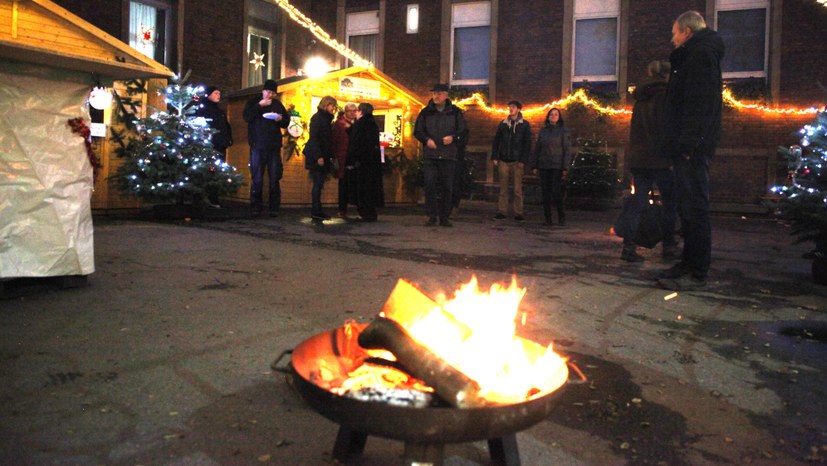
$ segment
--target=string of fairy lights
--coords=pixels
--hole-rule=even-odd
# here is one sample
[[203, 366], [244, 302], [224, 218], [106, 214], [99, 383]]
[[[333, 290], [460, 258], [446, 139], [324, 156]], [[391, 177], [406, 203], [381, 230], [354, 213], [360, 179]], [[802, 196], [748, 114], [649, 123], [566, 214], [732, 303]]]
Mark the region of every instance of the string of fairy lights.
[[[286, 0], [275, 0], [278, 6], [288, 13], [292, 20], [306, 29], [318, 39], [357, 66], [369, 69], [374, 67], [373, 63], [365, 59], [351, 49], [332, 38], [328, 33]], [[522, 108], [522, 114], [531, 114], [545, 112], [554, 107], [564, 108], [573, 103], [579, 103], [605, 115], [631, 115], [631, 109], [603, 105], [588, 96], [582, 88], [561, 99], [545, 104]], [[725, 104], [737, 109], [753, 110], [772, 115], [803, 115], [816, 114], [825, 110], [814, 107], [803, 108], [789, 107], [771, 107], [760, 104], [743, 102], [736, 99], [729, 89], [724, 89], [723, 98]], [[454, 103], [464, 108], [470, 105], [474, 105], [488, 113], [501, 114], [508, 114], [508, 107], [487, 105], [482, 95], [476, 93], [469, 97]], [[827, 0], [818, 0], [822, 5], [827, 6]]]

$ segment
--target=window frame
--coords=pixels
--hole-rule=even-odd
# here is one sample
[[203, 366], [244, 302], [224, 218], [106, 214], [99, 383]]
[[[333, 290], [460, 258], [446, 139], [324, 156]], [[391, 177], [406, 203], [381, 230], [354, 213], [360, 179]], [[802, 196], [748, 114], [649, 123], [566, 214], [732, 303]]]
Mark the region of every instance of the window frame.
[[[575, 4], [572, 25], [571, 72], [571, 81], [572, 85], [581, 84], [586, 81], [598, 83], [609, 82], [619, 83], [620, 67], [621, 25], [620, 2], [616, 0], [614, 5], [607, 2], [593, 2], [584, 1], [585, 5], [579, 13], [578, 10], [578, 0], [575, 0]], [[614, 61], [615, 63], [614, 75], [576, 75], [577, 64], [576, 62], [577, 50], [577, 29], [578, 21], [589, 20], [597, 20], [600, 19], [615, 19], [616, 26], [615, 35], [616, 44]]]
[[[351, 49], [351, 37], [368, 36], [374, 36], [374, 53], [377, 55], [373, 57], [362, 57], [375, 64], [378, 60], [380, 33], [381, 26], [380, 21], [380, 11], [378, 10], [370, 10], [346, 13], [345, 18], [345, 44]], [[375, 13], [375, 26], [358, 28], [352, 27], [352, 23], [351, 18], [362, 16], [366, 17]], [[353, 66], [352, 61], [348, 59], [346, 62], [347, 67]]]
[[[451, 85], [468, 85], [472, 86], [479, 85], [488, 85], [490, 81], [491, 63], [490, 53], [491, 49], [491, 19], [492, 5], [490, 0], [480, 1], [456, 3], [451, 5], [451, 19], [449, 61], [449, 81]], [[488, 46], [489, 54], [489, 75], [482, 79], [454, 79], [454, 57], [456, 29], [479, 27], [484, 26], [489, 28], [489, 42]], [[487, 19], [470, 20], [461, 22], [456, 21], [455, 17], [457, 8], [468, 7], [475, 4], [480, 5], [486, 5], [488, 9], [487, 14]]]
[[173, 8], [172, 2], [160, 0], [129, 0], [125, 2], [126, 21], [124, 25], [126, 32], [126, 43], [139, 52], [144, 53], [130, 44], [133, 32], [130, 28], [131, 18], [131, 5], [134, 3], [140, 4], [154, 8], [163, 12], [164, 19], [163, 38], [162, 44], [163, 59], [159, 60], [155, 57], [158, 56], [157, 45], [154, 45], [153, 56], [146, 56], [171, 68], [174, 55], [172, 50], [175, 24], [174, 25]]
[[251, 80], [249, 70], [251, 57], [250, 46], [250, 36], [253, 35], [269, 39], [269, 45], [267, 53], [269, 61], [265, 75], [263, 80], [273, 79], [273, 67], [274, 69], [273, 59], [275, 51], [275, 41], [276, 39], [271, 31], [254, 26], [248, 24], [247, 29], [247, 33], [245, 37], [245, 68], [246, 70], [244, 87], [250, 87], [259, 86], [264, 83], [258, 83], [250, 84]]
[[763, 9], [765, 12], [765, 29], [763, 63], [763, 69], [759, 71], [722, 71], [722, 75], [723, 79], [761, 78], [766, 79], [768, 76], [768, 72], [770, 49], [770, 12], [771, 2], [768, 0], [715, 0], [714, 23], [714, 29], [718, 31], [719, 12], [722, 12]]

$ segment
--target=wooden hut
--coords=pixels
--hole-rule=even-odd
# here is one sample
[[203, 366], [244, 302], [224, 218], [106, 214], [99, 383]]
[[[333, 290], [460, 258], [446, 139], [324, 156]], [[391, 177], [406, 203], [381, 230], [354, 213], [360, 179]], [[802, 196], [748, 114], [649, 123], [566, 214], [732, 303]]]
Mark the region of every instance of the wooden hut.
[[[393, 139], [385, 149], [386, 159], [389, 167], [384, 178], [385, 200], [386, 204], [415, 203], [418, 198], [417, 190], [403, 182], [403, 167], [418, 156], [418, 143], [413, 136], [413, 126], [416, 118], [423, 105], [408, 89], [377, 69], [352, 67], [327, 73], [319, 78], [291, 77], [278, 81], [279, 98], [288, 109], [298, 114], [291, 123], [294, 130], [302, 130], [297, 138], [299, 131], [285, 132], [282, 157], [284, 164], [284, 176], [281, 182], [282, 205], [298, 205], [309, 204], [312, 183], [305, 168], [301, 150], [306, 139], [308, 124], [321, 98], [326, 95], [334, 96], [342, 107], [349, 102], [353, 103], [368, 102], [374, 106], [374, 114], [380, 129], [388, 139]], [[234, 144], [228, 151], [228, 162], [237, 167], [246, 178], [246, 182], [237, 195], [237, 200], [246, 202], [249, 198], [249, 146], [247, 142], [247, 125], [242, 116], [244, 105], [249, 98], [260, 97], [261, 86], [230, 93], [227, 115], [233, 128]], [[324, 188], [322, 203], [334, 205], [337, 201], [337, 189], [334, 181]]]
[[[89, 108], [87, 102], [93, 86], [111, 86], [115, 80], [137, 78], [164, 78], [174, 75], [170, 70], [48, 0], [0, 0], [0, 149], [0, 278], [60, 276], [86, 276], [94, 271], [93, 231], [91, 213], [93, 190], [102, 205], [107, 203], [106, 177], [111, 165], [105, 137], [87, 138], [73, 131], [68, 121], [81, 118], [81, 129], [89, 128]], [[91, 159], [97, 157], [104, 163], [95, 185]], [[106, 127], [101, 127], [101, 134], [106, 135]]]

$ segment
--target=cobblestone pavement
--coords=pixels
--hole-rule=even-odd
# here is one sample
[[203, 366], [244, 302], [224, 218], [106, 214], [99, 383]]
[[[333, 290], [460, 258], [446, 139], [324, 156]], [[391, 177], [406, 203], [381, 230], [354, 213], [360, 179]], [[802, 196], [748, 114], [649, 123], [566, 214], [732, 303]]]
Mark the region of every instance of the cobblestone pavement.
[[[550, 417], [517, 436], [523, 465], [626, 464], [820, 464], [827, 458], [827, 345], [827, 290], [809, 279], [808, 244], [793, 245], [787, 227], [762, 218], [715, 217], [713, 263], [708, 290], [670, 295], [654, 285], [653, 276], [668, 265], [659, 258], [659, 249], [645, 251], [642, 265], [620, 262], [620, 240], [608, 232], [616, 212], [570, 211], [568, 226], [547, 228], [529, 205], [527, 222], [490, 220], [496, 206], [483, 202], [466, 202], [451, 228], [425, 227], [421, 206], [385, 208], [376, 223], [336, 220], [313, 224], [304, 209], [286, 209], [279, 218], [246, 218], [242, 207], [208, 220], [157, 222], [118, 218], [95, 218], [96, 271], [81, 288], [57, 289], [50, 280], [8, 282], [0, 304], [0, 374], [6, 382], [0, 390], [0, 464], [110, 464], [137, 465], [329, 464], [338, 426], [313, 412], [270, 364], [281, 353], [313, 335], [340, 325], [347, 319], [367, 321], [376, 314], [399, 278], [406, 278], [432, 294], [449, 293], [476, 274], [482, 286], [516, 279], [527, 291], [522, 306], [528, 317], [520, 333], [544, 344], [551, 342], [586, 374], [588, 382], [568, 384]], [[400, 464], [403, 448], [401, 442], [370, 437], [359, 465]], [[446, 466], [487, 464], [488, 453], [484, 441], [447, 446]]]

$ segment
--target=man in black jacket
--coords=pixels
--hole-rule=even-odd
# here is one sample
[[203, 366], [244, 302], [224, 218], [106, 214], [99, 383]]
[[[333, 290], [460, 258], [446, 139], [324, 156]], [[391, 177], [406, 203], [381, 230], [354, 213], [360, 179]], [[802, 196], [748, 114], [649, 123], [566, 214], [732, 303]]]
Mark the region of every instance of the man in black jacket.
[[529, 161], [531, 150], [531, 131], [529, 122], [523, 119], [521, 112], [522, 104], [515, 100], [508, 103], [509, 115], [498, 126], [492, 146], [492, 163], [498, 170], [499, 186], [498, 212], [493, 219], [500, 220], [506, 218], [509, 210], [509, 178], [513, 178], [515, 220], [524, 221], [523, 213], [524, 205], [522, 187], [522, 182], [525, 166]]
[[665, 99], [664, 118], [664, 141], [663, 154], [672, 160], [676, 178], [676, 189], [684, 243], [681, 262], [660, 274], [659, 282], [662, 287], [672, 290], [695, 290], [705, 288], [711, 259], [711, 229], [709, 207], [709, 165], [720, 137], [722, 102], [722, 75], [720, 63], [724, 55], [724, 43], [716, 32], [708, 28], [702, 16], [697, 11], [686, 11], [673, 22], [672, 39], [675, 49], [670, 55], [671, 74]]
[[262, 195], [264, 170], [267, 169], [269, 181], [269, 215], [273, 217], [277, 216], [280, 208], [281, 194], [279, 181], [283, 174], [283, 166], [281, 157], [282, 137], [282, 128], [287, 128], [290, 122], [290, 117], [282, 103], [277, 98], [277, 83], [273, 80], [267, 80], [264, 84], [262, 91], [262, 98], [254, 97], [246, 102], [243, 112], [243, 118], [248, 124], [248, 139], [250, 151], [251, 188], [250, 193], [251, 213], [253, 217], [259, 216], [263, 211], [263, 202]]
[[432, 89], [432, 98], [418, 116], [415, 124], [414, 135], [423, 145], [422, 153], [425, 184], [425, 207], [428, 218], [426, 226], [434, 226], [439, 221], [440, 226], [448, 227], [452, 226], [449, 219], [452, 208], [452, 195], [454, 175], [459, 146], [464, 144], [468, 136], [468, 128], [462, 111], [452, 104], [448, 96], [449, 86], [445, 84], [437, 84]]

